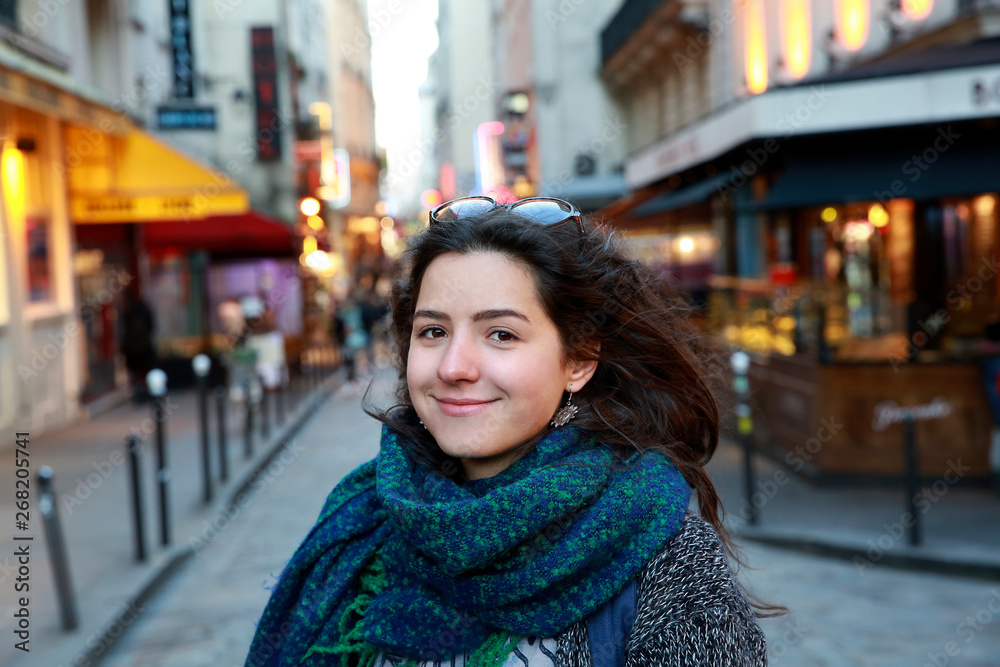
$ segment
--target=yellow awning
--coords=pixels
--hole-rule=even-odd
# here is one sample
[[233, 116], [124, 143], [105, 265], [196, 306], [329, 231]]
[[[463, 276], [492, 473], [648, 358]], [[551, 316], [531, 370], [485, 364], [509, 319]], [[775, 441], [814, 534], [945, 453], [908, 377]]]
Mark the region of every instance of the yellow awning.
[[103, 133], [93, 128], [67, 125], [65, 141], [67, 154], [66, 171], [69, 187], [71, 220], [75, 223], [142, 222], [169, 220], [197, 220], [210, 216], [243, 214], [250, 210], [249, 196], [231, 177], [203, 165], [135, 127], [120, 137]]

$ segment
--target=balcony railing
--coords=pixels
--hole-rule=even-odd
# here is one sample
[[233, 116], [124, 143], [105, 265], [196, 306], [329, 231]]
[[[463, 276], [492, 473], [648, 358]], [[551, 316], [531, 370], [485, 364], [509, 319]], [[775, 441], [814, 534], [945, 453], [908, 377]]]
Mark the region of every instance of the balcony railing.
[[681, 0], [626, 0], [616, 14], [601, 32], [601, 44], [602, 64], [606, 64], [609, 60], [624, 44], [629, 38], [648, 18], [656, 9], [668, 2], [676, 2]]

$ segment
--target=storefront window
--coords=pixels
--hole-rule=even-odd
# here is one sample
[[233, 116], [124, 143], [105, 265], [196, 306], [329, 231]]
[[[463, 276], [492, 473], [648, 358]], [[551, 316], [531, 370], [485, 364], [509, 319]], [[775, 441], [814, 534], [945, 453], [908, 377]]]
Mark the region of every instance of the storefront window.
[[777, 216], [768, 237], [769, 272], [766, 279], [745, 279], [722, 276], [712, 279], [711, 327], [732, 345], [766, 354], [814, 354], [826, 361], [905, 363], [971, 359], [1000, 350], [1000, 288], [994, 256], [1000, 225], [997, 194], [986, 194], [973, 198], [918, 203], [903, 199], [881, 203], [862, 203], [799, 211], [790, 232], [782, 215]]

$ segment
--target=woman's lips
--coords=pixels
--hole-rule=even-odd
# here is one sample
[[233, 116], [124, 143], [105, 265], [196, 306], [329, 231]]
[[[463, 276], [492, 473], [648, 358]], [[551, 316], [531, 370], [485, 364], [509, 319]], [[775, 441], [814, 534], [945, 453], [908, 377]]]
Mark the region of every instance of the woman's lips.
[[445, 402], [446, 401], [436, 400], [440, 410], [446, 415], [454, 417], [461, 417], [475, 415], [485, 409], [494, 401], [466, 404], [457, 404]]

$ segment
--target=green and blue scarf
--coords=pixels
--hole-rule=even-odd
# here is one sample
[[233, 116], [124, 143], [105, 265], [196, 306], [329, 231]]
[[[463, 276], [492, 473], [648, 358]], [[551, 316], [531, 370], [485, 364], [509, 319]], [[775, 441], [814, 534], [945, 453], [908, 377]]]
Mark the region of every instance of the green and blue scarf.
[[679, 532], [692, 491], [679, 470], [660, 452], [648, 451], [617, 463], [610, 449], [571, 426], [552, 430], [528, 454], [494, 477], [460, 483], [412, 463], [399, 433], [383, 426], [379, 456], [351, 472], [330, 494], [315, 525], [283, 571], [259, 623], [246, 663], [246, 667], [348, 665], [346, 634], [361, 638], [369, 648], [426, 660], [436, 660], [478, 648], [502, 631], [516, 637], [551, 637], [589, 616], [615, 595]]

